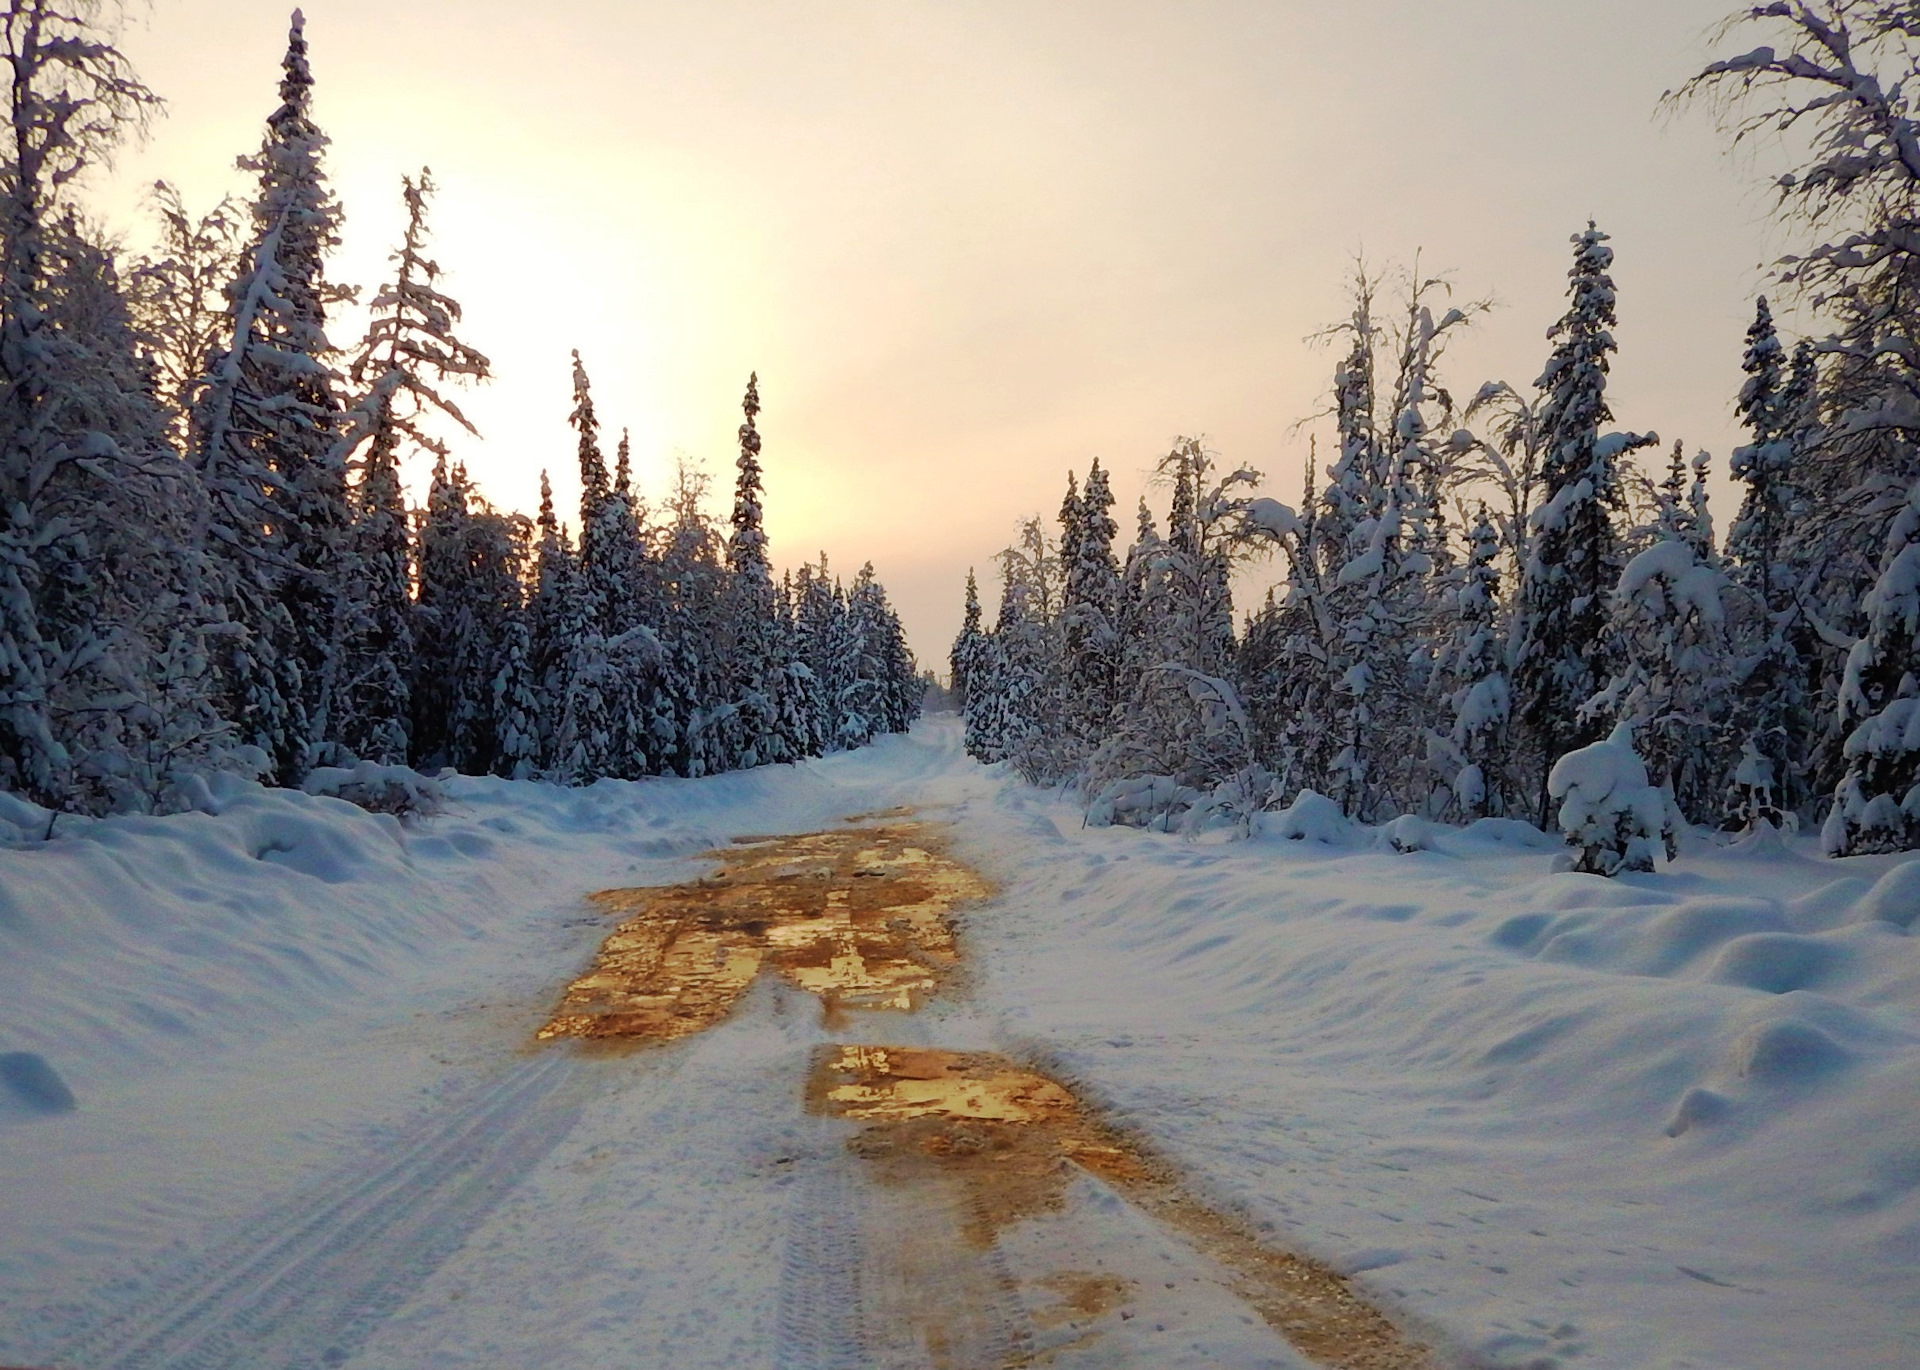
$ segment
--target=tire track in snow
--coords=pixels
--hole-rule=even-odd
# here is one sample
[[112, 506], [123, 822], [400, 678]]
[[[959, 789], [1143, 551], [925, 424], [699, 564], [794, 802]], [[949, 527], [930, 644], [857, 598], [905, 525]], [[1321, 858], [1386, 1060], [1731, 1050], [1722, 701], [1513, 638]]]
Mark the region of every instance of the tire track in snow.
[[865, 1370], [868, 1364], [859, 1322], [863, 1251], [858, 1190], [844, 1155], [822, 1155], [796, 1198], [791, 1228], [783, 1257], [773, 1363], [775, 1370]]
[[96, 1370], [313, 1370], [343, 1363], [377, 1323], [400, 1305], [571, 1128], [583, 1102], [588, 1076], [564, 1053], [547, 1053], [509, 1068], [454, 1106], [422, 1118], [395, 1141], [251, 1220], [222, 1241], [168, 1269], [148, 1291], [63, 1347], [55, 1362]]

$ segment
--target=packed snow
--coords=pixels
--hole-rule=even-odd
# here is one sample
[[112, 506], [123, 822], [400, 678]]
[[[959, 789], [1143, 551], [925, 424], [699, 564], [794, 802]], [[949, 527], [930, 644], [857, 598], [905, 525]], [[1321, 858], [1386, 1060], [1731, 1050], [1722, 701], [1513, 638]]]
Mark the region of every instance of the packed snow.
[[[86, 821], [0, 855], [0, 1359], [61, 1367], [123, 1307], [220, 1242], [262, 1226], [446, 1116], [511, 1131], [503, 1080], [535, 1099], [495, 1198], [459, 1209], [441, 1242], [411, 1247], [379, 1315], [340, 1344], [350, 1365], [779, 1364], [783, 1250], [838, 1136], [798, 1109], [808, 1050], [865, 1031], [1040, 1060], [1185, 1165], [1202, 1192], [1344, 1270], [1442, 1346], [1491, 1366], [1774, 1367], [1895, 1365], [1920, 1330], [1920, 1137], [1911, 1124], [1920, 1092], [1920, 858], [1825, 858], [1772, 831], [1726, 846], [1691, 837], [1667, 871], [1608, 880], [1564, 871], [1560, 843], [1512, 820], [1367, 828], [1308, 795], [1246, 842], [1216, 844], [1083, 823], [1079, 807], [961, 756], [957, 721], [938, 716], [860, 753], [700, 780], [606, 781], [580, 790], [490, 779], [448, 779], [439, 815], [398, 819], [324, 797], [234, 783], [219, 812]], [[745, 832], [805, 831], [899, 804], [951, 825], [956, 853], [998, 884], [998, 897], [963, 916], [971, 989], [915, 1019], [829, 1033], [806, 997], [764, 983], [722, 1028], [642, 1056], [584, 1060], [578, 1076], [536, 1077], [558, 1054], [525, 1055], [531, 1029], [601, 936], [580, 897], [600, 886], [678, 881], [704, 868], [700, 853]], [[1224, 1301], [1190, 1307], [1181, 1337], [1230, 1349]], [[1102, 1364], [1188, 1364], [1146, 1334]], [[1140, 1219], [1119, 1214], [1100, 1240], [1135, 1250]]]

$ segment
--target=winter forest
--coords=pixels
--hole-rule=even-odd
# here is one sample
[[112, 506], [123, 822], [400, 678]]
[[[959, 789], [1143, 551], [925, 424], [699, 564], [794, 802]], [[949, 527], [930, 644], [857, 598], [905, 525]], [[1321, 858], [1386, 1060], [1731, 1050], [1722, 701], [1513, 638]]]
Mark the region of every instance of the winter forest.
[[[1180, 829], [1248, 827], [1257, 812], [1286, 806], [1290, 836], [1336, 813], [1374, 824], [1404, 816], [1455, 823], [1507, 818], [1563, 827], [1581, 871], [1653, 870], [1685, 824], [1734, 831], [1816, 824], [1829, 855], [1920, 849], [1920, 116], [1911, 107], [1920, 72], [1913, 5], [1788, 2], [1741, 8], [1719, 33], [1726, 55], [1666, 97], [1671, 113], [1711, 112], [1734, 144], [1793, 162], [1772, 181], [1774, 216], [1794, 245], [1762, 287], [1790, 307], [1804, 337], [1784, 336], [1763, 295], [1747, 332], [1737, 411], [1749, 439], [1725, 457], [1742, 495], [1730, 517], [1708, 508], [1713, 455], [1615, 427], [1606, 391], [1617, 305], [1608, 235], [1591, 223], [1573, 237], [1566, 301], [1537, 382], [1479, 384], [1462, 405], [1444, 366], [1447, 341], [1485, 309], [1421, 270], [1354, 274], [1350, 313], [1320, 336], [1335, 356], [1328, 409], [1298, 509], [1255, 493], [1261, 477], [1188, 438], [1176, 442], [1156, 470], [1170, 503], [1163, 522], [1142, 502], [1122, 552], [1106, 470], [1069, 478], [1055, 533], [1037, 516], [999, 557], [999, 607], [989, 625], [973, 575], [950, 665], [974, 757], [1009, 762], [1034, 783], [1078, 787], [1090, 821]], [[1284, 581], [1238, 619], [1230, 587], [1244, 564], [1283, 557]]]
[[[263, 144], [239, 163], [258, 189], [196, 213], [164, 182], [154, 192], [160, 248], [125, 259], [77, 200], [75, 182], [151, 119], [159, 103], [112, 42], [108, 8], [83, 0], [19, 0], [0, 11], [0, 37], [11, 72], [0, 224], [0, 428], [7, 519], [0, 531], [0, 787], [57, 812], [141, 812], [193, 807], [209, 773], [226, 771], [400, 806], [409, 790], [400, 766], [586, 784], [602, 776], [703, 775], [854, 748], [913, 721], [923, 691], [898, 621], [870, 565], [844, 586], [821, 559], [775, 581], [763, 528], [757, 378], [746, 379], [732, 513], [724, 528], [708, 515], [706, 476], [684, 463], [674, 487], [647, 499], [635, 488], [624, 436], [609, 462], [584, 363], [573, 355], [571, 426], [583, 491], [577, 524], [563, 523], [546, 497], [535, 520], [491, 508], [438, 433], [471, 431], [453, 391], [489, 379], [487, 356], [457, 335], [461, 314], [427, 245], [433, 179], [424, 171], [401, 186], [408, 221], [362, 338], [348, 346], [326, 332], [330, 312], [357, 293], [326, 274], [342, 211], [328, 187], [302, 16], [296, 11]], [[435, 464], [425, 509], [406, 507], [401, 463], [424, 452]]]

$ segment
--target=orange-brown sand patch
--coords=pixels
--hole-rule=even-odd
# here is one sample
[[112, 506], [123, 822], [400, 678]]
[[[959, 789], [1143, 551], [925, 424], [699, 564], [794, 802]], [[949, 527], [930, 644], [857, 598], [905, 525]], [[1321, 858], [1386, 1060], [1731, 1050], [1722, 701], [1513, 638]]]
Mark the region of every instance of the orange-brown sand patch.
[[[1225, 1268], [1233, 1291], [1297, 1349], [1318, 1363], [1348, 1370], [1411, 1370], [1432, 1365], [1430, 1349], [1409, 1338], [1330, 1267], [1264, 1242], [1245, 1221], [1211, 1207], [1187, 1190], [1176, 1171], [1136, 1139], [1105, 1123], [1063, 1084], [994, 1054], [897, 1047], [849, 1046], [822, 1050], [807, 1091], [811, 1110], [868, 1124], [849, 1145], [872, 1164], [882, 1185], [942, 1192], [941, 1205], [961, 1212], [960, 1237], [983, 1250], [1010, 1224], [1062, 1206], [1072, 1166], [1094, 1174]], [[1095, 1315], [1125, 1294], [1123, 1282], [1062, 1271], [1059, 1316]]]
[[896, 824], [787, 837], [751, 839], [717, 854], [723, 867], [699, 881], [672, 887], [612, 890], [590, 896], [595, 906], [622, 919], [586, 973], [573, 982], [538, 1037], [661, 1042], [700, 1031], [723, 1018], [764, 967], [821, 997], [830, 1020], [848, 1009], [913, 1009], [949, 977], [959, 961], [949, 915], [957, 906], [986, 896], [985, 882], [944, 854], [930, 825]]

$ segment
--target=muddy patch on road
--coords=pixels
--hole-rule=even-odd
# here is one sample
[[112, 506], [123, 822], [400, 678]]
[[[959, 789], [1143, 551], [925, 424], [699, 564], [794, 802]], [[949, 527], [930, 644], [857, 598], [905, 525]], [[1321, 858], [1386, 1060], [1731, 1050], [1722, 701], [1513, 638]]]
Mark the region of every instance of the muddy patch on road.
[[[821, 1051], [807, 1090], [810, 1110], [867, 1124], [849, 1143], [886, 1189], [939, 1196], [929, 1207], [957, 1214], [958, 1237], [983, 1252], [1011, 1225], [1062, 1208], [1075, 1167], [1107, 1183], [1137, 1209], [1167, 1226], [1225, 1270], [1230, 1288], [1278, 1334], [1315, 1362], [1348, 1370], [1411, 1370], [1432, 1365], [1430, 1348], [1410, 1339], [1328, 1266], [1265, 1244], [1245, 1221], [1211, 1207], [1184, 1187], [1176, 1171], [1135, 1139], [1104, 1122], [1065, 1086], [1049, 1077], [991, 1053], [846, 1045]], [[1063, 1271], [1038, 1282], [1060, 1299], [1059, 1317], [1098, 1317], [1125, 1301], [1127, 1288], [1108, 1276]], [[922, 1340], [932, 1345], [941, 1311], [938, 1301], [927, 1303]], [[1039, 1363], [1017, 1355], [1004, 1365]]]
[[958, 959], [950, 913], [990, 893], [983, 881], [945, 854], [930, 824], [894, 824], [796, 836], [748, 839], [717, 853], [723, 867], [701, 880], [675, 886], [604, 891], [589, 897], [601, 911], [621, 919], [586, 973], [570, 984], [538, 1038], [568, 1037], [639, 1044], [668, 1041], [703, 1030], [724, 1018], [764, 967], [820, 997], [830, 1023], [850, 1009], [913, 1010], [955, 973]]

